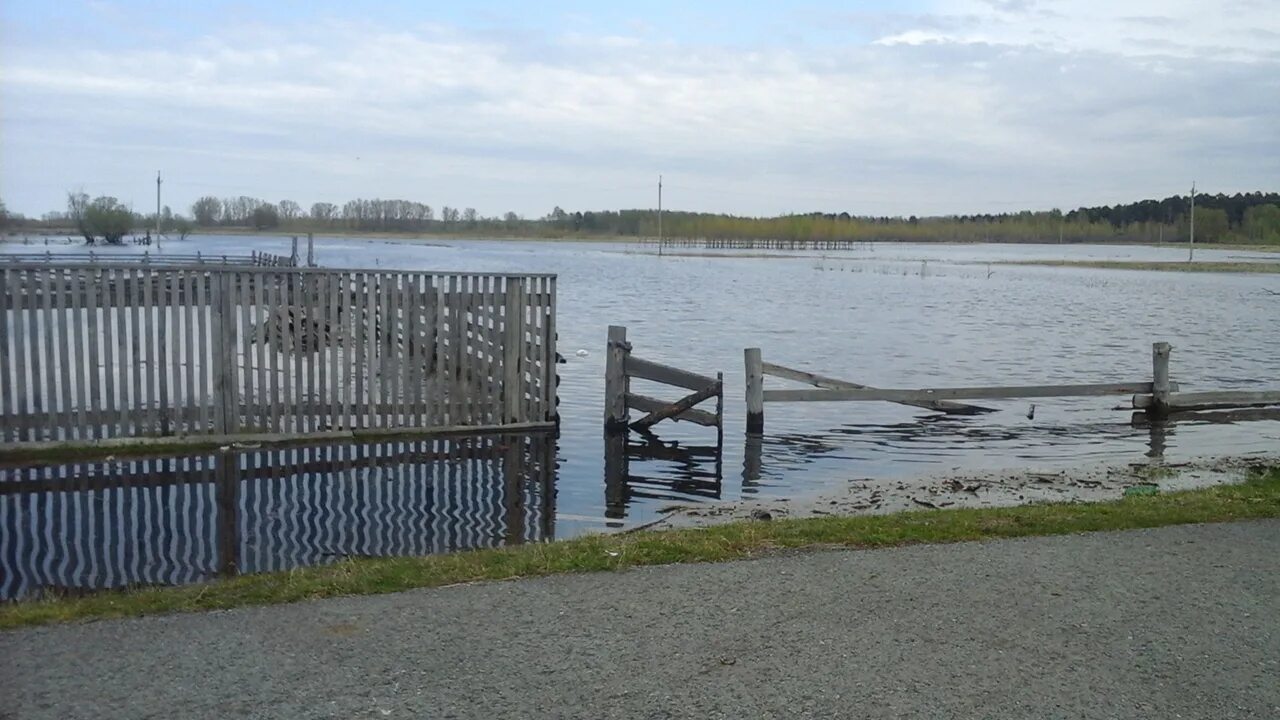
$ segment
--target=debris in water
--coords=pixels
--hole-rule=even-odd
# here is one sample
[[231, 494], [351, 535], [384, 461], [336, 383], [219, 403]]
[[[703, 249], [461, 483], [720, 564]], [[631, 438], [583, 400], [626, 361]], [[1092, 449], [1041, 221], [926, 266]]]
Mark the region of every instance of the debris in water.
[[769, 521], [773, 519], [771, 513], [762, 509], [756, 509], [751, 512], [750, 518], [754, 520]]

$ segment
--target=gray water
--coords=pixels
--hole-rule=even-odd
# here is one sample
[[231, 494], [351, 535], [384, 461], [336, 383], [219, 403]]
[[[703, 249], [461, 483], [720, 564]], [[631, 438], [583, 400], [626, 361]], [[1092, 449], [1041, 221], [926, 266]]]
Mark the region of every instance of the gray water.
[[[1183, 260], [1186, 246], [982, 245], [873, 245], [844, 252], [772, 253], [766, 258], [682, 249], [661, 257], [639, 244], [476, 241], [446, 241], [433, 244], [324, 238], [316, 240], [317, 261], [323, 266], [507, 272], [558, 273], [558, 318], [562, 422], [555, 482], [555, 537], [644, 523], [669, 504], [757, 496], [796, 496], [838, 486], [855, 477], [892, 478], [942, 471], [1015, 467], [1051, 468], [1102, 462], [1138, 462], [1153, 453], [1150, 429], [1132, 424], [1126, 398], [1039, 399], [1033, 420], [1026, 401], [983, 402], [998, 412], [972, 417], [949, 417], [881, 402], [769, 404], [764, 437], [749, 453], [744, 432], [743, 347], [761, 347], [764, 360], [879, 387], [1149, 381], [1151, 342], [1162, 340], [1173, 344], [1172, 377], [1185, 390], [1274, 387], [1280, 382], [1280, 299], [1265, 290], [1280, 291], [1276, 275], [1173, 273], [1002, 265], [1002, 261], [1059, 259]], [[717, 456], [715, 430], [681, 423], [659, 425], [665, 459], [631, 460], [629, 481], [606, 488], [602, 426], [605, 335], [609, 324], [626, 325], [635, 355], [709, 374], [724, 371], [726, 387], [724, 448]], [[1280, 422], [1265, 419], [1246, 423], [1181, 423], [1162, 432], [1157, 448], [1168, 462], [1191, 456], [1255, 454], [1280, 448]], [[203, 237], [165, 243], [167, 252], [246, 253], [252, 249], [288, 254], [288, 238]], [[1197, 260], [1258, 260], [1268, 256], [1244, 251], [1197, 249]], [[674, 390], [636, 384], [635, 391], [675, 399]], [[22, 252], [33, 247], [9, 244], [0, 250]], [[769, 377], [769, 389], [793, 386]]]

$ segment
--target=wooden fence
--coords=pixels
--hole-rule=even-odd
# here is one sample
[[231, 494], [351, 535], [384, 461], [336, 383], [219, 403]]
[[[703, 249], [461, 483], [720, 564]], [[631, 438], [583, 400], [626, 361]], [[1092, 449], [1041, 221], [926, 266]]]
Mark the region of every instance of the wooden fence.
[[364, 431], [423, 431], [551, 427], [555, 418], [555, 276], [175, 265], [94, 266], [35, 263], [0, 267], [0, 447], [45, 442], [108, 444], [110, 440], [173, 436], [284, 438], [300, 436], [340, 438]]
[[0, 263], [18, 264], [45, 263], [73, 263], [94, 265], [125, 264], [187, 265], [193, 264], [291, 266], [295, 264], [290, 256], [273, 255], [254, 251], [249, 255], [234, 255], [202, 253], [152, 253], [148, 251], [139, 254], [125, 251], [117, 252], [99, 252], [90, 251], [69, 253], [0, 253]]
[[[1152, 349], [1152, 381], [1050, 385], [955, 387], [926, 389], [882, 389], [764, 362], [759, 348], [749, 348], [744, 351], [746, 377], [747, 433], [763, 432], [765, 403], [772, 402], [883, 401], [949, 413], [971, 414], [990, 411], [983, 407], [956, 403], [962, 399], [998, 399], [1132, 395], [1132, 406], [1158, 418], [1174, 412], [1260, 406], [1280, 404], [1280, 391], [1220, 391], [1197, 393], [1180, 393], [1178, 385], [1170, 380], [1169, 366], [1171, 347], [1167, 342], [1156, 342]], [[820, 389], [765, 390], [764, 383], [765, 375], [806, 383]]]
[[[664, 419], [682, 420], [705, 426], [717, 428], [718, 435], [723, 436], [723, 374], [718, 372], [715, 378], [633, 356], [624, 326], [610, 326], [608, 332], [606, 367], [605, 409], [605, 427], [611, 431], [625, 431], [628, 427], [643, 432]], [[633, 393], [629, 382], [634, 378], [695, 391], [678, 400], [670, 401]], [[713, 398], [717, 401], [714, 413], [696, 409], [696, 405]], [[629, 409], [635, 409], [647, 413], [633, 423], [629, 421]]]
[[44, 591], [73, 592], [147, 584], [176, 585], [237, 573], [268, 572], [335, 561], [348, 556], [420, 555], [553, 539], [555, 532], [555, 439], [547, 433], [383, 441], [371, 443], [280, 448], [110, 461], [81, 461], [44, 466], [0, 469], [0, 601], [36, 595]]

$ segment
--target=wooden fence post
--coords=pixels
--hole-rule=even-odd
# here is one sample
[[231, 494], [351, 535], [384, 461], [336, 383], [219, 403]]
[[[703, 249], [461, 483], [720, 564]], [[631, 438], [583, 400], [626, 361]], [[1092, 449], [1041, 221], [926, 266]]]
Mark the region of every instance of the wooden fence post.
[[610, 325], [608, 329], [608, 337], [606, 349], [605, 404], [605, 426], [607, 431], [612, 432], [625, 431], [628, 423], [628, 414], [625, 397], [628, 390], [628, 384], [626, 376], [626, 359], [631, 347], [627, 340], [626, 327]]
[[307, 267], [315, 267], [314, 244], [314, 237], [313, 233], [309, 232], [307, 234]]
[[1158, 416], [1168, 415], [1170, 389], [1169, 366], [1171, 347], [1168, 342], [1155, 342], [1152, 347], [1153, 381], [1152, 393], [1153, 395], [1152, 414]]
[[759, 348], [747, 348], [744, 352], [746, 383], [747, 425], [746, 431], [750, 434], [756, 434], [763, 433], [764, 421], [764, 405], [763, 386], [764, 380], [761, 351]]
[[[505, 284], [505, 305], [503, 363], [503, 392], [505, 421], [511, 423], [524, 422], [524, 396], [525, 390], [523, 359], [527, 340], [525, 335], [524, 318], [526, 306], [526, 286], [523, 278], [507, 277]], [[461, 331], [456, 331], [455, 338], [463, 338]]]
[[292, 236], [291, 251], [292, 266], [297, 268], [299, 259], [298, 240], [298, 236]]

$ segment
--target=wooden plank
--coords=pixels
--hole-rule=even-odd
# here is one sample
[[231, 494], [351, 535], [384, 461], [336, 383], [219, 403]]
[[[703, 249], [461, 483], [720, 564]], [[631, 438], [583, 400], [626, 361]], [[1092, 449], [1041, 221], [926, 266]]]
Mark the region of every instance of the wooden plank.
[[67, 403], [64, 389], [68, 384], [64, 381], [60, 382], [59, 371], [66, 367], [58, 361], [64, 353], [60, 352], [59, 332], [60, 318], [55, 315], [62, 294], [59, 285], [61, 281], [61, 268], [55, 268], [45, 272], [44, 325], [46, 354], [45, 356], [44, 375], [46, 383], [45, 398], [49, 406], [47, 430], [50, 439], [67, 439], [61, 432], [66, 426], [61, 416]]
[[[306, 332], [308, 344], [308, 352], [306, 356], [309, 368], [308, 375], [308, 400], [318, 407], [322, 405], [324, 382], [322, 375], [325, 369], [325, 337], [326, 329], [324, 313], [327, 303], [326, 299], [322, 294], [322, 284], [330, 276], [315, 274], [302, 277], [308, 289], [307, 296], [308, 304]], [[323, 413], [314, 413], [309, 415], [309, 428], [314, 431], [321, 429], [327, 424]]]
[[[36, 392], [34, 382], [28, 374], [28, 357], [34, 350], [32, 343], [35, 320], [34, 310], [30, 306], [30, 294], [27, 290], [31, 285], [33, 273], [29, 270], [13, 270], [10, 276], [11, 288], [8, 292], [12, 299], [14, 326], [11, 333], [12, 337], [14, 364], [13, 392], [14, 412], [19, 415], [27, 415], [32, 412], [31, 393]], [[14, 441], [38, 439], [34, 433], [14, 430]]]
[[395, 427], [409, 424], [404, 419], [402, 403], [406, 384], [402, 379], [407, 365], [403, 362], [402, 351], [408, 340], [405, 325], [401, 316], [402, 304], [401, 300], [403, 276], [392, 276], [389, 280], [385, 293], [384, 304], [389, 327], [386, 346], [388, 366], [390, 370], [388, 380], [391, 414], [387, 427]]
[[86, 310], [84, 310], [88, 280], [87, 271], [77, 268], [69, 271], [70, 295], [69, 315], [65, 319], [69, 326], [73, 341], [70, 361], [75, 389], [75, 415], [76, 437], [84, 439], [94, 436], [86, 420], [86, 407], [88, 400], [88, 388], [97, 386], [96, 379], [90, 386], [87, 338], [89, 323]]
[[126, 294], [126, 287], [133, 271], [117, 269], [115, 273], [115, 299], [114, 310], [116, 330], [116, 352], [114, 377], [118, 380], [118, 394], [117, 407], [119, 411], [119, 423], [116, 433], [116, 437], [127, 437], [133, 435], [131, 424], [131, 395], [130, 384], [131, 370], [127, 352], [130, 344], [129, 339], [128, 312], [129, 304]]
[[379, 321], [379, 329], [377, 353], [379, 373], [379, 427], [389, 428], [394, 427], [394, 378], [396, 371], [394, 360], [397, 328], [390, 301], [394, 293], [392, 276], [379, 276], [378, 281], [376, 298]]
[[341, 429], [347, 429], [354, 425], [352, 418], [353, 391], [356, 383], [354, 372], [355, 332], [355, 306], [353, 301], [357, 277], [355, 273], [343, 272], [341, 276], [341, 316], [339, 321], [341, 342], [342, 384], [340, 395], [341, 407]]
[[1150, 394], [1152, 384], [1148, 382], [1090, 384], [993, 387], [960, 387], [913, 390], [905, 389], [790, 390], [765, 390], [764, 401], [784, 402], [873, 401], [901, 402], [906, 401], [925, 401], [933, 399], [1007, 399], [1020, 398], [1100, 396], [1122, 394]]
[[67, 270], [59, 268], [54, 276], [54, 321], [50, 329], [50, 339], [54, 345], [54, 360], [58, 367], [56, 374], [51, 363], [49, 367], [49, 378], [58, 385], [58, 413], [52, 414], [51, 418], [57, 423], [60, 436], [64, 438], [77, 438], [74, 408], [76, 401], [72, 395], [72, 373], [70, 351], [72, 344], [70, 321], [67, 315]]
[[141, 337], [144, 397], [146, 410], [143, 415], [145, 426], [142, 434], [150, 435], [158, 434], [159, 404], [157, 400], [160, 375], [157, 365], [156, 320], [155, 316], [157, 300], [154, 296], [155, 274], [148, 268], [143, 268], [140, 272], [142, 287], [142, 304], [141, 311], [143, 331]]
[[[242, 413], [242, 407], [260, 404], [257, 397], [262, 391], [255, 383], [256, 376], [253, 364], [254, 346], [253, 319], [251, 315], [253, 286], [260, 283], [251, 282], [251, 276], [237, 274], [234, 278], [235, 292], [235, 307], [240, 330], [241, 346], [237, 363], [239, 368], [238, 387], [243, 390], [243, 399], [237, 403], [237, 412]], [[247, 428], [261, 428], [260, 421], [244, 409], [242, 418]]]
[[463, 276], [451, 273], [447, 301], [449, 315], [448, 348], [449, 370], [445, 384], [448, 410], [448, 424], [465, 425], [464, 415], [466, 400], [464, 385], [466, 369], [464, 365], [465, 324], [462, 315]]
[[493, 424], [501, 424], [503, 417], [501, 388], [502, 380], [501, 367], [503, 342], [502, 338], [501, 315], [502, 279], [490, 276], [484, 298], [486, 333], [486, 364], [485, 371], [487, 375], [487, 409], [486, 422]]
[[[625, 396], [627, 407], [649, 413], [660, 411], [671, 406], [671, 402], [647, 396], [627, 392]], [[687, 421], [701, 426], [714, 427], [718, 426], [718, 419], [716, 414], [694, 408], [690, 407], [670, 417], [679, 421]], [[636, 427], [634, 422], [631, 427]]]
[[226, 375], [224, 368], [226, 361], [225, 346], [226, 332], [224, 327], [227, 323], [224, 310], [226, 304], [224, 279], [226, 274], [218, 273], [210, 273], [211, 311], [210, 325], [211, 335], [210, 346], [212, 362], [211, 375], [213, 386], [212, 390], [213, 426], [215, 434], [224, 435], [231, 433], [226, 422], [227, 414], [224, 407], [228, 393], [224, 383]]
[[547, 278], [549, 288], [544, 311], [547, 319], [546, 323], [543, 359], [544, 365], [544, 393], [545, 419], [554, 420], [558, 418], [558, 410], [557, 406], [558, 392], [557, 380], [558, 376], [557, 354], [558, 340], [556, 325], [556, 303], [558, 282], [556, 277]]
[[[13, 287], [13, 282], [10, 278], [10, 269], [0, 267], [0, 414], [18, 414], [18, 409], [15, 403], [14, 382], [11, 375], [13, 365], [12, 360], [10, 314], [16, 315], [22, 311], [15, 309], [11, 311], [11, 299], [9, 295]], [[16, 429], [6, 426], [0, 426], [0, 442], [7, 443], [18, 439]]]
[[323, 426], [326, 431], [340, 427], [338, 420], [338, 391], [341, 381], [337, 352], [340, 340], [337, 318], [338, 297], [345, 287], [341, 284], [342, 275], [336, 272], [325, 275], [322, 299], [324, 308], [323, 323], [323, 351], [317, 353], [321, 364], [321, 385], [326, 407]]
[[[266, 365], [269, 336], [269, 323], [270, 307], [266, 302], [266, 278], [262, 276], [253, 276], [253, 301], [252, 324], [247, 331], [253, 339], [253, 352], [256, 375], [255, 383], [255, 394], [252, 400], [260, 410], [255, 414], [257, 427], [263, 432], [272, 432], [271, 402], [270, 398], [271, 394]], [[249, 352], [248, 345], [245, 352]]]
[[[1225, 409], [1254, 406], [1280, 405], [1280, 390], [1265, 390], [1261, 391], [1213, 391], [1178, 393], [1168, 394], [1167, 407], [1171, 410], [1198, 410]], [[1149, 409], [1157, 406], [1157, 402], [1150, 394], [1139, 394], [1132, 398], [1133, 407], [1137, 409]]]
[[260, 313], [262, 328], [262, 338], [265, 349], [265, 356], [262, 361], [265, 366], [266, 383], [264, 387], [264, 400], [267, 432], [277, 433], [284, 431], [281, 418], [282, 386], [282, 354], [283, 330], [279, 320], [285, 310], [281, 293], [279, 275], [259, 275], [254, 279], [263, 286], [264, 305]]
[[145, 361], [143, 350], [144, 325], [142, 308], [144, 304], [143, 275], [149, 271], [143, 267], [130, 272], [131, 287], [128, 296], [130, 319], [129, 339], [130, 357], [127, 371], [131, 371], [130, 384], [131, 401], [129, 406], [130, 426], [127, 433], [132, 436], [147, 435], [145, 422], [148, 397], [145, 391], [143, 368]]
[[366, 305], [366, 297], [368, 293], [368, 273], [358, 272], [353, 274], [355, 279], [353, 296], [349, 309], [355, 340], [351, 353], [354, 359], [354, 395], [352, 399], [352, 412], [353, 416], [352, 427], [358, 428], [367, 426], [364, 410], [370, 403], [366, 368], [367, 350], [367, 330], [369, 323]]
[[628, 355], [624, 366], [625, 374], [630, 378], [640, 378], [684, 388], [691, 390], [700, 390], [715, 382], [714, 378], [640, 358], [634, 355]]
[[[802, 382], [824, 389], [840, 390], [847, 389], [876, 389], [869, 386], [798, 370], [762, 361], [761, 368], [764, 374]], [[931, 400], [933, 401], [901, 403], [906, 405], [953, 414], [974, 414], [993, 411], [993, 409], [941, 400]]]
[[[291, 316], [290, 329], [291, 340], [289, 347], [293, 363], [293, 394], [287, 408], [286, 426], [293, 432], [308, 432], [308, 426], [305, 420], [297, 411], [297, 405], [306, 400], [306, 379], [303, 361], [305, 354], [304, 348], [306, 340], [306, 314], [309, 309], [303, 284], [303, 275], [290, 272], [285, 276], [289, 279]], [[297, 258], [295, 237], [295, 251], [292, 257]]]

